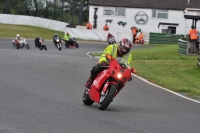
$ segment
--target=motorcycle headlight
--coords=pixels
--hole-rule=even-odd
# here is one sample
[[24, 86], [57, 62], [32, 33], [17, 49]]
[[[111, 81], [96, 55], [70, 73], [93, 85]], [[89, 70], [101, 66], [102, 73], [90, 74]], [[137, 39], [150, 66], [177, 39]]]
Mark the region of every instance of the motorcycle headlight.
[[120, 79], [122, 76], [122, 74], [120, 73], [118, 73], [117, 77]]
[[58, 42], [59, 42], [59, 39], [55, 40]]

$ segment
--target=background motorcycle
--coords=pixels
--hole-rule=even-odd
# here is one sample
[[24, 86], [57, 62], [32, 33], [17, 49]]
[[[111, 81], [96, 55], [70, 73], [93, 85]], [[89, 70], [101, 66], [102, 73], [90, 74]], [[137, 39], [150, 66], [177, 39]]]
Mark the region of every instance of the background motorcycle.
[[69, 43], [67, 43], [69, 44], [65, 43], [66, 48], [67, 48], [71, 47], [69, 46], [79, 48], [79, 44], [77, 43], [75, 38], [74, 37], [70, 37], [69, 39]]
[[30, 47], [25, 38], [22, 38], [20, 39], [18, 44], [17, 45], [13, 39], [13, 44], [16, 49], [23, 48], [25, 47], [28, 51], [30, 48]]
[[60, 37], [58, 37], [54, 38], [54, 39], [56, 43], [56, 45], [60, 52], [62, 50], [62, 46], [61, 39]]
[[43, 49], [47, 50], [47, 48], [45, 44], [43, 39], [41, 38], [40, 37], [39, 42], [38, 49], [43, 50]]
[[98, 105], [99, 110], [105, 110], [113, 100], [113, 99], [120, 91], [125, 86], [127, 81], [131, 81], [132, 80], [131, 75], [131, 73], [136, 73], [135, 69], [131, 69], [128, 65], [128, 63], [126, 59], [122, 58], [118, 58], [116, 59], [111, 57], [111, 55], [106, 55], [106, 58], [110, 60], [110, 62], [109, 66], [104, 66], [108, 68], [104, 70], [97, 75], [94, 80], [90, 88], [85, 90], [83, 95], [82, 100], [85, 105], [91, 105], [95, 102], [99, 104]]
[[116, 44], [115, 38], [113, 37], [108, 38], [107, 36], [107, 43], [108, 41], [109, 45]]

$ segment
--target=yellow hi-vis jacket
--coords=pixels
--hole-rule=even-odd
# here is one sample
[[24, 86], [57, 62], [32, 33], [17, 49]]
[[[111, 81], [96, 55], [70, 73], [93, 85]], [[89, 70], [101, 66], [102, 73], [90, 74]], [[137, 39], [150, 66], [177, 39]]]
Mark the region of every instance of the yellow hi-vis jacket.
[[[113, 58], [117, 58], [117, 50], [119, 46], [118, 44], [114, 44], [112, 45], [108, 45], [103, 52], [103, 53], [99, 59], [99, 63], [103, 61], [104, 61], [108, 63], [109, 63], [109, 60], [104, 56], [107, 54], [111, 55]], [[122, 58], [126, 59], [128, 61], [128, 65], [130, 65], [132, 61], [132, 55], [130, 51], [128, 53], [122, 56]]]

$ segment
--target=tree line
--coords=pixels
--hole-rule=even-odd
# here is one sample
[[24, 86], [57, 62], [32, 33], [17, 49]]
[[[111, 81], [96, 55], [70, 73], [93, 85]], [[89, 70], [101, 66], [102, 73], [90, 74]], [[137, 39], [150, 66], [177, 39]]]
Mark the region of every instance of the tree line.
[[0, 13], [7, 14], [24, 15], [40, 17], [49, 19], [61, 21], [66, 22], [72, 25], [83, 25], [88, 21], [89, 17], [89, 8], [88, 3], [89, 5], [89, 0], [0, 0]]

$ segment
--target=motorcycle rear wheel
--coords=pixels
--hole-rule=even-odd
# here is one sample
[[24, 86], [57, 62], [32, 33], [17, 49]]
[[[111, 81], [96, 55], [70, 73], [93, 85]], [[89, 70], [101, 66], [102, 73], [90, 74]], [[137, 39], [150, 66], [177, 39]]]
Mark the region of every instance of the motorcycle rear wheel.
[[19, 44], [15, 45], [15, 48], [18, 49], [19, 49]]
[[118, 87], [114, 84], [111, 84], [107, 90], [106, 90], [105, 94], [101, 93], [100, 101], [98, 105], [98, 109], [101, 110], [105, 110], [109, 105], [112, 101], [116, 92], [117, 88]]
[[47, 49], [46, 45], [45, 44], [43, 47], [46, 51]]
[[82, 100], [85, 105], [91, 105], [95, 102], [91, 100], [88, 94], [88, 91], [86, 89], [83, 94]]
[[68, 48], [69, 48], [69, 46], [66, 42], [65, 44], [65, 47]]
[[41, 50], [43, 50], [43, 45], [38, 48]]

